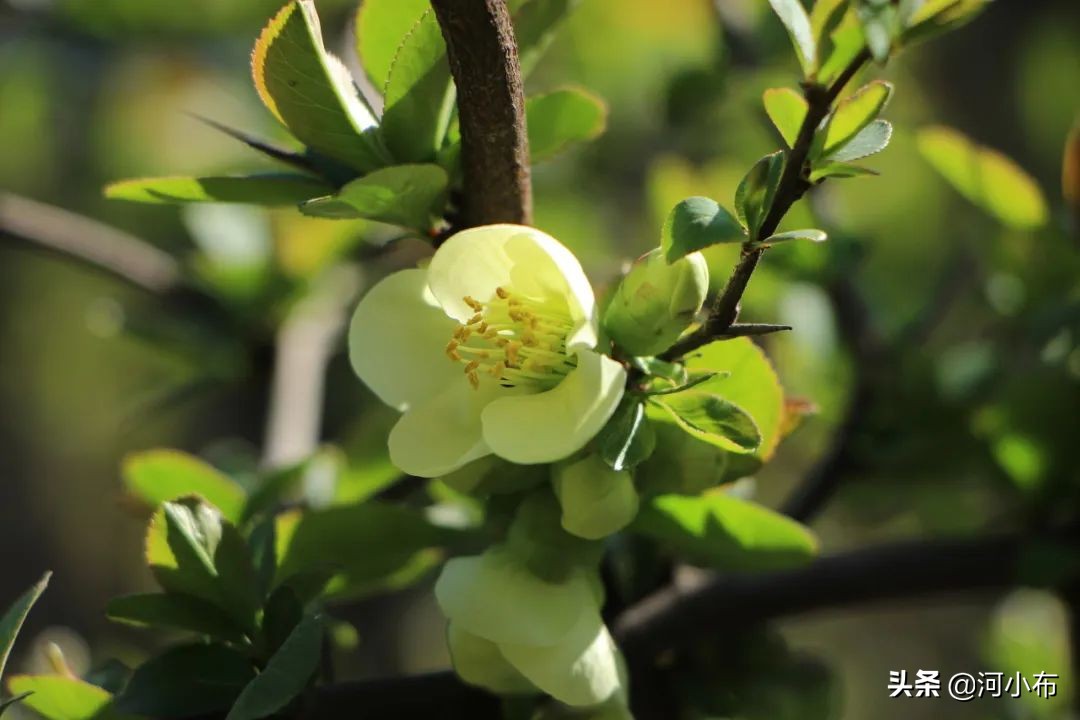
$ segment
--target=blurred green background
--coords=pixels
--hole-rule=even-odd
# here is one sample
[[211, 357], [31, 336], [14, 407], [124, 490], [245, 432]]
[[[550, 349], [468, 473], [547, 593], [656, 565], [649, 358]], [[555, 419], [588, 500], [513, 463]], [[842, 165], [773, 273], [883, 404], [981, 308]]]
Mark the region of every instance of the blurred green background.
[[[819, 408], [756, 479], [759, 499], [776, 505], [824, 452], [858, 381], [873, 387], [872, 401], [857, 422], [841, 493], [815, 524], [827, 552], [894, 538], [969, 534], [1046, 522], [1080, 503], [1075, 446], [1080, 428], [1080, 240], [1061, 193], [1062, 148], [1080, 109], [1080, 6], [1073, 0], [998, 0], [971, 26], [905, 53], [879, 73], [898, 87], [887, 115], [897, 129], [889, 149], [868, 161], [883, 177], [831, 182], [791, 212], [787, 227], [824, 227], [830, 243], [773, 250], [749, 287], [743, 318], [792, 324], [795, 331], [765, 342], [789, 395], [808, 398]], [[50, 567], [54, 583], [31, 618], [18, 660], [32, 668], [47, 641], [58, 641], [76, 666], [111, 656], [139, 658], [148, 636], [111, 625], [102, 616], [108, 598], [148, 585], [141, 559], [142, 516], [122, 499], [118, 468], [126, 452], [157, 446], [184, 448], [232, 468], [255, 462], [262, 439], [270, 361], [267, 311], [258, 262], [229, 281], [234, 317], [220, 322], [174, 298], [163, 299], [80, 264], [41, 252], [0, 225], [0, 605]], [[196, 119], [200, 115], [269, 138], [283, 137], [250, 85], [247, 62], [251, 44], [278, 0], [198, 0], [181, 4], [139, 0], [6, 0], [0, 8], [0, 188], [122, 228], [198, 269], [239, 243], [289, 277], [321, 278], [329, 262], [361, 259], [361, 287], [416, 256], [416, 244], [378, 251], [384, 231], [366, 224], [302, 218], [296, 211], [190, 211], [105, 201], [100, 187], [115, 179], [143, 175], [223, 173], [268, 167], [255, 153]], [[704, 193], [727, 205], [745, 169], [780, 145], [760, 106], [763, 89], [797, 83], [797, 68], [787, 38], [763, 0], [584, 0], [528, 83], [530, 93], [575, 83], [598, 93], [610, 105], [606, 134], [535, 170], [536, 223], [574, 249], [598, 286], [610, 283], [625, 263], [656, 244], [664, 216], [684, 196]], [[780, 629], [811, 671], [767, 678], [762, 692], [777, 699], [769, 718], [812, 717], [799, 703], [825, 703], [828, 718], [1065, 718], [1070, 671], [1065, 607], [1052, 595], [1026, 591], [1010, 596], [947, 598], [845, 610], [782, 622]], [[914, 132], [928, 124], [946, 124], [1012, 157], [1038, 181], [1052, 210], [1044, 229], [1004, 229], [949, 188], [917, 152]], [[423, 585], [406, 594], [367, 600], [338, 613], [356, 624], [361, 644], [344, 661], [354, 676], [443, 667], [442, 622]], [[888, 670], [1003, 671], [1034, 667], [1063, 675], [1059, 699], [975, 701], [886, 700]], [[329, 367], [323, 437], [361, 454], [380, 444], [389, 416], [352, 376], [339, 352]], [[353, 0], [318, 0], [329, 47], [350, 58]], [[727, 249], [709, 252], [715, 284], [722, 284], [734, 257]], [[855, 354], [867, 339], [881, 349], [871, 362]], [[806, 677], [819, 678], [815, 698], [804, 698]], [[866, 317], [853, 331], [849, 316], [853, 306]]]

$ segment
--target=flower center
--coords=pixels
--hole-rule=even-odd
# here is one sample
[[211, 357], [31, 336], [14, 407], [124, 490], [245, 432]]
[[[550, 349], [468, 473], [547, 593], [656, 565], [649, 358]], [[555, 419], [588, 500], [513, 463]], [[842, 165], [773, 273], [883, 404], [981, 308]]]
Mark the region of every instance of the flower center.
[[464, 371], [474, 389], [479, 387], [481, 372], [494, 378], [504, 387], [526, 386], [545, 390], [556, 386], [576, 365], [576, 358], [567, 353], [566, 338], [574, 326], [565, 304], [555, 300], [544, 300], [513, 293], [502, 287], [497, 287], [495, 296], [485, 304], [467, 296], [462, 300], [476, 312], [467, 322], [458, 326], [445, 350], [450, 359], [464, 364]]

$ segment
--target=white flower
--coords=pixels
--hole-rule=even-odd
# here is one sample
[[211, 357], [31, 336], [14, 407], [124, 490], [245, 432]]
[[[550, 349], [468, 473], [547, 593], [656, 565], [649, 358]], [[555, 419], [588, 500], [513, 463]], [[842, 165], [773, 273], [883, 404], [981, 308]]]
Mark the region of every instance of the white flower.
[[519, 464], [555, 462], [578, 451], [606, 424], [622, 397], [626, 372], [619, 363], [595, 351], [597, 340], [597, 314], [592, 290], [576, 257], [558, 241], [536, 229], [514, 225], [492, 225], [467, 230], [450, 237], [436, 252], [428, 268], [400, 271], [379, 282], [359, 303], [349, 333], [350, 358], [357, 374], [385, 402], [405, 412], [389, 437], [391, 459], [401, 470], [416, 476], [437, 477], [491, 453]]

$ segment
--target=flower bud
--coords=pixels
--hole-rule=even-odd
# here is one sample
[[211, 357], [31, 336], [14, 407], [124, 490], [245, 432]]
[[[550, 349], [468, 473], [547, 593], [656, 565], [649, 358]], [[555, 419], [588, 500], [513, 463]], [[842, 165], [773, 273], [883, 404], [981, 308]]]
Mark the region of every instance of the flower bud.
[[627, 353], [638, 356], [657, 355], [667, 350], [690, 325], [703, 304], [707, 293], [709, 276], [707, 264], [700, 252], [694, 252], [669, 264], [658, 247], [638, 259], [620, 284], [604, 316], [604, 326], [611, 339]]
[[561, 522], [563, 528], [576, 536], [592, 540], [600, 539], [619, 531], [630, 523], [638, 513], [639, 499], [629, 471], [614, 471], [598, 455], [591, 455], [583, 459], [557, 467], [553, 479], [554, 490], [562, 509]]

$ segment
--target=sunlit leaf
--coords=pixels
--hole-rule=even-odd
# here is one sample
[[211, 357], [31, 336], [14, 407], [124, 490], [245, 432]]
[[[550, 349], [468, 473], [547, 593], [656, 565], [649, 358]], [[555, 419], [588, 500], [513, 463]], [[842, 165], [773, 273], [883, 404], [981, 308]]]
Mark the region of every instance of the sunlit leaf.
[[956, 29], [973, 20], [988, 4], [990, 0], [927, 0], [907, 19], [902, 38], [906, 45], [929, 39], [945, 32]]
[[256, 675], [256, 670], [251, 661], [239, 652], [219, 644], [194, 644], [175, 647], [148, 661], [136, 669], [125, 689], [116, 697], [115, 708], [125, 713], [157, 718], [184, 718], [224, 711], [230, 707], [244, 688]]
[[741, 500], [723, 492], [713, 491], [701, 496], [662, 495], [643, 505], [630, 529], [660, 541], [681, 557], [691, 562], [726, 571], [756, 571], [776, 569], [803, 564], [818, 553], [818, 541], [808, 529], [790, 518], [758, 505]]
[[698, 439], [731, 452], [740, 453], [754, 452], [761, 444], [761, 435], [752, 417], [735, 404], [721, 397], [704, 392], [688, 391], [672, 395], [651, 398], [649, 403], [664, 410], [682, 429]]
[[765, 91], [763, 97], [763, 102], [766, 112], [788, 147], [792, 147], [795, 143], [808, 109], [808, 104], [801, 94], [789, 88], [772, 88]]
[[30, 693], [23, 701], [24, 705], [48, 720], [138, 720], [130, 716], [121, 714], [112, 707], [112, 695], [107, 691], [83, 681], [62, 675], [19, 675], [11, 678], [8, 683], [10, 693], [17, 695]]
[[375, 116], [361, 98], [347, 69], [341, 61], [326, 51], [318, 18], [313, 0], [293, 0], [278, 13], [265, 28], [257, 41], [252, 54], [253, 79], [263, 103], [305, 145], [360, 172], [368, 172], [386, 164], [388, 159], [378, 140]]
[[888, 2], [857, 2], [855, 6], [862, 29], [866, 44], [875, 60], [882, 63], [887, 59], [892, 48], [893, 40], [900, 31], [900, 17], [896, 6]]
[[728, 211], [713, 200], [705, 197], [691, 197], [682, 201], [675, 206], [666, 219], [661, 232], [661, 248], [668, 263], [672, 263], [691, 253], [722, 243], [742, 242], [745, 238], [745, 233], [741, 225]]
[[1030, 229], [1042, 226], [1048, 219], [1047, 206], [1042, 193], [1035, 181], [1013, 161], [998, 151], [976, 144], [959, 132], [949, 128], [937, 126], [922, 129], [917, 135], [917, 144], [920, 153], [955, 189], [980, 208], [1007, 226], [1022, 229]]
[[178, 593], [150, 593], [118, 597], [110, 601], [105, 614], [110, 620], [134, 626], [187, 631], [231, 642], [243, 642], [244, 634], [223, 610], [208, 602], [195, 597]]
[[607, 424], [596, 437], [599, 456], [614, 470], [619, 471], [632, 468], [647, 459], [655, 447], [655, 434], [646, 416], [643, 401], [626, 396]]
[[533, 163], [542, 161], [558, 154], [573, 144], [595, 139], [606, 129], [607, 109], [605, 103], [599, 98], [585, 90], [576, 88], [566, 88], [528, 98], [526, 105], [526, 114], [530, 155]]
[[815, 0], [810, 15], [810, 23], [813, 36], [820, 56], [821, 50], [833, 29], [842, 17], [844, 12], [847, 8], [847, 0]]
[[887, 121], [879, 119], [871, 122], [850, 140], [825, 158], [829, 163], [844, 163], [878, 153], [888, 145], [892, 135], [892, 125]]
[[394, 59], [405, 38], [430, 8], [430, 0], [365, 0], [360, 4], [356, 19], [356, 48], [361, 63], [371, 82], [380, 92], [385, 88]]
[[201, 202], [247, 203], [259, 205], [274, 206], [295, 204], [332, 191], [332, 187], [316, 178], [299, 174], [264, 174], [247, 176], [167, 177], [130, 179], [116, 182], [105, 187], [104, 194], [109, 198], [156, 204], [171, 204]]
[[323, 619], [316, 615], [306, 615], [271, 658], [262, 672], [245, 686], [225, 720], [257, 720], [271, 715], [284, 707], [304, 690], [320, 661], [323, 638]]
[[869, 175], [875, 176], [880, 174], [875, 170], [847, 163], [829, 162], [824, 165], [814, 168], [810, 175], [810, 182], [817, 182], [826, 178], [848, 178]]
[[878, 80], [865, 85], [855, 93], [841, 101], [828, 122], [824, 147], [825, 154], [829, 154], [850, 141], [879, 115], [891, 96], [894, 87], [889, 83]]
[[806, 240], [812, 242], [818, 243], [826, 241], [827, 235], [824, 231], [817, 229], [799, 229], [775, 234], [755, 245], [759, 247], [769, 247], [779, 243], [795, 240]]
[[326, 218], [353, 219], [360, 218], [398, 225], [424, 231], [432, 227], [434, 221], [442, 212], [446, 202], [448, 181], [447, 173], [440, 167], [432, 164], [396, 165], [378, 170], [348, 183], [337, 194], [313, 199], [301, 204], [300, 209], [304, 214]]
[[156, 449], [129, 454], [123, 461], [122, 474], [126, 488], [154, 508], [167, 501], [190, 495], [200, 495], [221, 511], [223, 516], [233, 523], [239, 519], [245, 500], [244, 490], [232, 479], [197, 457], [176, 450]]
[[400, 164], [432, 161], [444, 138], [453, 108], [454, 90], [446, 54], [446, 46], [433, 11], [429, 9], [413, 26], [399, 47], [389, 71], [385, 92], [385, 106], [382, 120], [381, 133], [394, 160]]
[[796, 50], [803, 71], [806, 76], [812, 75], [816, 67], [817, 60], [814, 36], [809, 17], [799, 0], [768, 0], [771, 6], [786, 28]]
[[832, 48], [827, 57], [822, 61], [818, 76], [818, 81], [824, 84], [829, 84], [835, 81], [842, 71], [850, 65], [865, 47], [865, 43], [862, 30], [853, 12], [849, 12], [830, 35]]

